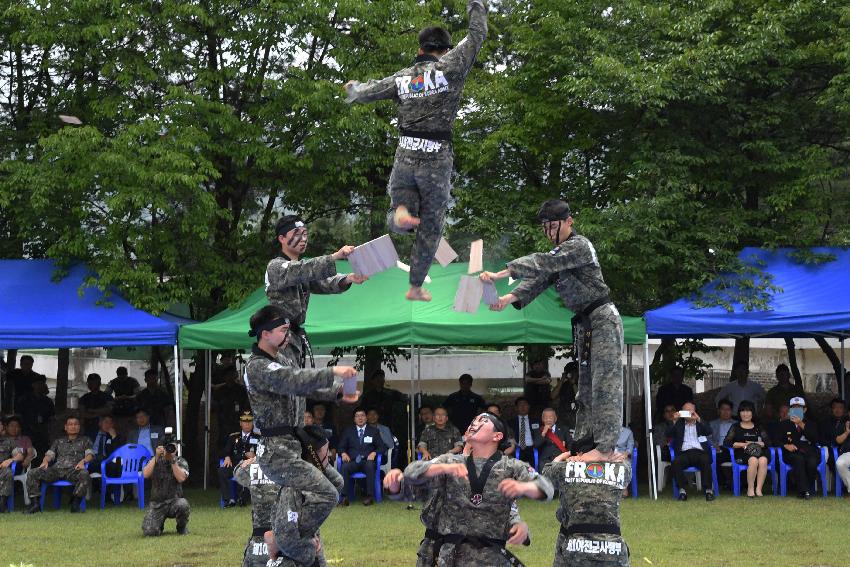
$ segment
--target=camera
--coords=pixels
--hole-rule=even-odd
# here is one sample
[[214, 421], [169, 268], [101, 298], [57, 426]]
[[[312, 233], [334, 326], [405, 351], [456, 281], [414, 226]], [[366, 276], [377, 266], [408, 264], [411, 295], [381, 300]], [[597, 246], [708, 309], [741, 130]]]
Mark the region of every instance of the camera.
[[175, 454], [178, 449], [178, 442], [174, 436], [172, 427], [165, 427], [165, 433], [163, 439], [163, 445], [166, 452], [171, 454]]

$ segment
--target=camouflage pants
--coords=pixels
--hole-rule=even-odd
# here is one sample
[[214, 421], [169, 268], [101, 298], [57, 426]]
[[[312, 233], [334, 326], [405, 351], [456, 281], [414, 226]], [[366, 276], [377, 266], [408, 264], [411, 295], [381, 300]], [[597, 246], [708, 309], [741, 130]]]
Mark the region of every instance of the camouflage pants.
[[[307, 550], [312, 544], [311, 540], [338, 503], [339, 495], [336, 488], [319, 469], [301, 458], [301, 444], [291, 436], [278, 436], [263, 439], [258, 447], [258, 460], [263, 473], [271, 480], [283, 488], [280, 492], [272, 526], [278, 546], [286, 557], [307, 559], [311, 553]], [[300, 538], [294, 535], [300, 533]]]
[[91, 484], [89, 472], [85, 469], [81, 470], [77, 470], [72, 467], [65, 467], [53, 466], [45, 469], [37, 468], [31, 468], [28, 473], [27, 484], [27, 490], [29, 495], [36, 498], [40, 495], [41, 482], [51, 483], [59, 480], [65, 480], [74, 484], [73, 496], [79, 498], [85, 498], [89, 492]]
[[[618, 312], [612, 303], [596, 309], [590, 316], [592, 331], [590, 361], [586, 366], [583, 362], [579, 368], [579, 380], [576, 398], [577, 413], [575, 438], [580, 439], [591, 434], [601, 453], [614, 450], [622, 424], [623, 414], [623, 378], [622, 355], [624, 339], [622, 321]], [[579, 334], [576, 346], [578, 353], [582, 351], [584, 340], [583, 332]]]
[[149, 507], [144, 517], [142, 525], [143, 534], [146, 536], [158, 536], [162, 534], [164, 527], [165, 520], [168, 518], [175, 518], [178, 531], [184, 530], [188, 523], [190, 514], [190, 506], [188, 502], [185, 498], [176, 498], [158, 502], [150, 502]]
[[426, 537], [421, 541], [417, 556], [417, 560], [416, 567], [435, 567], [436, 563], [436, 559], [434, 555], [434, 540]]
[[388, 188], [391, 201], [391, 209], [388, 216], [388, 224], [391, 231], [403, 234], [409, 232], [396, 226], [393, 219], [395, 209], [402, 205], [421, 221], [417, 228], [415, 241], [411, 254], [410, 284], [417, 287], [422, 285], [433, 261], [442, 234], [451, 191], [451, 177], [453, 169], [453, 155], [450, 149], [428, 157], [413, 157], [410, 151], [401, 149], [397, 150]]
[[605, 565], [621, 567], [626, 567], [630, 565], [628, 547], [621, 537], [613, 536], [600, 536], [596, 538], [587, 535], [573, 534], [568, 538], [559, 532], [556, 542], [555, 556], [553, 562], [553, 567], [564, 567]]
[[[12, 493], [13, 481], [12, 469], [11, 466], [4, 468], [0, 468], [0, 499], [7, 497]], [[0, 502], [0, 506], [5, 505], [5, 502]]]
[[458, 545], [448, 544], [443, 544], [438, 557], [436, 565], [439, 567], [509, 567], [509, 562], [496, 547], [477, 547], [466, 543], [462, 543]]

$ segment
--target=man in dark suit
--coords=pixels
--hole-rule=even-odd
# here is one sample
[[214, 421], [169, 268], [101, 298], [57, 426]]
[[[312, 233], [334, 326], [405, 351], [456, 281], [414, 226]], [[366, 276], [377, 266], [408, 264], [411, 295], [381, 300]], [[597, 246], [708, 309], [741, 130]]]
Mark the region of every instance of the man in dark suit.
[[518, 397], [515, 402], [515, 406], [517, 415], [513, 420], [512, 424], [515, 435], [516, 445], [520, 448], [519, 459], [533, 465], [534, 432], [536, 431], [539, 435], [540, 426], [539, 422], [531, 420], [529, 415], [530, 407], [529, 401], [524, 397]]
[[144, 446], [153, 456], [156, 447], [163, 444], [164, 430], [162, 426], [151, 424], [149, 411], [145, 408], [139, 408], [135, 415], [137, 427], [131, 430], [128, 435], [127, 442]]
[[568, 430], [557, 425], [557, 414], [555, 409], [546, 407], [541, 414], [541, 419], [542, 423], [540, 429], [533, 429], [533, 441], [534, 447], [538, 449], [539, 464], [538, 465], [540, 471], [546, 463], [553, 461], [555, 457], [568, 450], [568, 448], [572, 440]]
[[[104, 415], [99, 420], [99, 429], [93, 440], [93, 450], [95, 454], [93, 461], [89, 468], [90, 471], [100, 473], [101, 467], [101, 463], [111, 455], [113, 451], [125, 444], [125, 440], [115, 429], [113, 419], [111, 415]], [[108, 477], [116, 478], [121, 476], [122, 472], [122, 466], [120, 462], [113, 461], [106, 464], [106, 473]]]
[[[230, 482], [233, 477], [235, 467], [243, 460], [253, 458], [256, 454], [256, 448], [260, 437], [253, 432], [254, 423], [253, 416], [250, 412], [244, 412], [240, 417], [240, 431], [230, 434], [220, 456], [224, 461], [218, 469], [218, 473], [221, 496], [226, 508], [236, 506], [237, 500], [232, 498], [230, 487]], [[249, 497], [247, 488], [241, 487], [237, 503], [244, 506]]]
[[678, 499], [682, 501], [687, 500], [687, 479], [683, 470], [693, 466], [699, 467], [706, 500], [710, 501], [714, 500], [712, 468], [712, 453], [714, 449], [711, 443], [712, 429], [708, 424], [702, 421], [697, 413], [693, 403], [687, 403], [682, 406], [682, 410], [674, 415], [675, 422], [671, 430], [671, 442], [676, 456], [672, 463], [672, 469], [679, 487]]
[[340, 505], [347, 506], [349, 502], [348, 496], [351, 486], [351, 473], [362, 472], [366, 474], [367, 496], [362, 503], [367, 506], [374, 502], [374, 489], [376, 469], [376, 458], [378, 454], [386, 451], [381, 439], [380, 431], [366, 423], [366, 410], [359, 408], [354, 412], [354, 426], [347, 429], [342, 434], [338, 448], [342, 463], [341, 473], [345, 483], [345, 495]]

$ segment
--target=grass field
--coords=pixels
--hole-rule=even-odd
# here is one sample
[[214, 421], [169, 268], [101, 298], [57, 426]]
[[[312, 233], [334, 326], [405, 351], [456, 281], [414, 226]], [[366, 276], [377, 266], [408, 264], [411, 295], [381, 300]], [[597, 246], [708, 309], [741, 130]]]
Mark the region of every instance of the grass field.
[[[850, 566], [850, 502], [833, 497], [808, 501], [767, 496], [759, 501], [722, 495], [712, 504], [696, 497], [684, 503], [671, 500], [668, 492], [657, 503], [644, 498], [624, 501], [622, 517], [624, 534], [632, 550], [632, 566]], [[143, 513], [129, 504], [100, 511], [95, 503], [84, 515], [70, 515], [66, 509], [29, 516], [18, 513], [0, 515], [0, 567], [25, 565], [40, 566], [239, 566], [245, 541], [250, 532], [250, 508], [219, 509], [216, 493], [191, 490], [186, 494], [193, 506], [189, 536], [176, 536], [173, 521], [166, 523], [167, 534], [159, 538], [142, 538], [140, 527]], [[407, 566], [415, 564], [415, 552], [423, 533], [417, 511], [407, 511], [403, 503], [386, 502], [366, 509], [356, 501], [351, 507], [336, 510], [322, 529], [329, 564], [344, 567]], [[521, 513], [532, 529], [533, 546], [514, 550], [528, 567], [550, 566], [557, 527], [554, 517], [555, 503], [521, 502]]]

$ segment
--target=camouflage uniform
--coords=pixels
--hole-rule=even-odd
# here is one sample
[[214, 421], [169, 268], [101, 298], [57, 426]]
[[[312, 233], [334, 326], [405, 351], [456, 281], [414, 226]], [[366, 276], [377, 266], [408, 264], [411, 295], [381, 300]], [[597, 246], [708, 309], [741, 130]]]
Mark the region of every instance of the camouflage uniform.
[[[280, 487], [264, 475], [260, 466], [256, 462], [246, 467], [237, 467], [233, 476], [239, 484], [249, 488], [251, 493], [252, 507], [253, 535], [249, 540], [244, 554], [243, 567], [266, 567], [268, 560], [268, 553], [263, 534], [271, 528], [273, 516], [276, 512], [279, 492], [284, 491], [288, 494], [281, 498], [294, 505], [290, 509], [300, 514], [302, 508], [301, 504], [292, 502], [293, 490]], [[342, 476], [332, 467], [325, 468], [325, 474], [338, 490], [342, 490], [343, 484]], [[301, 564], [290, 558], [281, 558], [273, 563], [276, 566], [293, 566]], [[311, 565], [317, 567], [326, 567], [327, 564], [322, 550], [315, 557], [315, 561]], [[311, 546], [313, 540], [308, 540]], [[300, 534], [295, 537], [300, 538]]]
[[74, 484], [73, 496], [79, 498], [85, 498], [90, 491], [91, 485], [89, 471], [85, 469], [76, 471], [75, 467], [85, 456], [90, 455], [94, 456], [91, 439], [81, 434], [74, 439], [67, 437], [56, 439], [44, 456], [55, 460], [54, 465], [45, 469], [33, 468], [28, 472], [27, 485], [28, 494], [39, 496], [41, 482], [51, 483], [61, 479]]
[[576, 351], [582, 354], [587, 330], [592, 330], [590, 360], [582, 359], [580, 363], [578, 391], [576, 398], [577, 413], [575, 439], [592, 437], [601, 453], [613, 451], [622, 425], [623, 389], [622, 353], [624, 337], [621, 318], [615, 306], [607, 299], [609, 290], [603, 279], [597, 256], [592, 244], [584, 237], [572, 232], [569, 238], [548, 253], [534, 253], [510, 262], [507, 266], [511, 276], [523, 281], [511, 292], [518, 300], [513, 304], [517, 309], [527, 305], [550, 286], [554, 285], [567, 307], [575, 313], [580, 321], [576, 329]]
[[[4, 468], [0, 468], [0, 507], [5, 506], [5, 498], [12, 494], [13, 482], [12, 467], [15, 463], [10, 463], [9, 467]], [[14, 458], [18, 455], [23, 455], [23, 451], [16, 444], [13, 438], [6, 437], [0, 437], [0, 462], [10, 458]]]
[[[619, 463], [551, 462], [544, 466], [543, 473], [560, 491], [561, 497], [556, 516], [562, 528], [558, 536], [553, 567], [564, 567], [572, 565], [596, 565], [629, 566], [629, 548], [619, 533], [620, 525], [620, 505], [623, 489], [629, 485], [632, 473], [630, 461]], [[612, 533], [601, 533], [597, 530], [601, 526], [607, 526]]]
[[[144, 517], [142, 525], [143, 535], [148, 536], [158, 536], [162, 534], [166, 518], [176, 518], [177, 533], [184, 533], [188, 524], [190, 512], [190, 506], [187, 500], [183, 497], [182, 484], [177, 481], [172, 470], [172, 464], [163, 457], [155, 457], [156, 461], [151, 478], [151, 494], [149, 508]], [[179, 468], [187, 475], [189, 474], [188, 462], [182, 457], [176, 457], [176, 462]]]
[[435, 457], [449, 452], [456, 447], [463, 448], [462, 436], [456, 427], [448, 422], [443, 429], [437, 428], [435, 424], [431, 424], [426, 427], [422, 433], [417, 447], [419, 451], [427, 450], [431, 457]]
[[[343, 379], [335, 378], [331, 368], [317, 370], [296, 368], [282, 350], [274, 358], [255, 346], [246, 366], [246, 382], [256, 425], [263, 436], [257, 448], [258, 462], [267, 477], [282, 487], [291, 489], [304, 498], [298, 524], [302, 534], [315, 534], [338, 502], [339, 493], [330, 481], [314, 466], [301, 458], [301, 443], [291, 434], [266, 434], [271, 429], [302, 427], [307, 395], [314, 399], [336, 400]], [[293, 540], [285, 541], [281, 538], [287, 529], [285, 509], [291, 509], [282, 490], [282, 498], [277, 507], [285, 512], [276, 514], [273, 529], [279, 547], [285, 556], [294, 557], [299, 556], [299, 543]]]
[[292, 334], [287, 349], [288, 355], [295, 361], [300, 361], [299, 365], [303, 367], [307, 351], [306, 336], [303, 329], [311, 293], [324, 294], [337, 294], [348, 290], [352, 284], [346, 281], [347, 275], [337, 273], [334, 259], [330, 255], [302, 260], [291, 260], [282, 254], [268, 263], [265, 275], [265, 290], [270, 304], [281, 308], [291, 323]]
[[[405, 482], [413, 486], [430, 483], [431, 499], [423, 510], [423, 523], [435, 525], [436, 532], [443, 536], [460, 536], [464, 538], [506, 540], [511, 527], [514, 501], [502, 495], [498, 488], [500, 481], [510, 478], [523, 482], [534, 481], [548, 500], [552, 498], [553, 488], [550, 482], [524, 463], [498, 453], [499, 459], [492, 468], [482, 492], [483, 497], [477, 506], [471, 502], [471, 487], [468, 479], [444, 476], [428, 480], [424, 475], [432, 464], [460, 463], [464, 465], [466, 458], [462, 455], [445, 454], [429, 461], [416, 461], [408, 465], [404, 473]], [[483, 545], [467, 539], [458, 543], [443, 542], [436, 560], [438, 567], [495, 567], [509, 565], [508, 559], [502, 552], [503, 546]], [[417, 566], [434, 565], [432, 552], [423, 542]], [[476, 469], [479, 474], [487, 459], [474, 458]]]
[[442, 231], [451, 190], [451, 177], [453, 164], [452, 129], [466, 79], [487, 34], [487, 8], [483, 0], [468, 0], [469, 34], [456, 47], [440, 58], [427, 54], [416, 57], [413, 65], [381, 80], [372, 80], [365, 83], [354, 82], [348, 91], [347, 103], [365, 103], [385, 99], [394, 99], [398, 106], [399, 142], [388, 186], [392, 208], [388, 218], [390, 229], [396, 232], [407, 232], [394, 225], [393, 211], [402, 204], [414, 215], [421, 219], [411, 257], [410, 283], [414, 286], [421, 286], [433, 260]]

